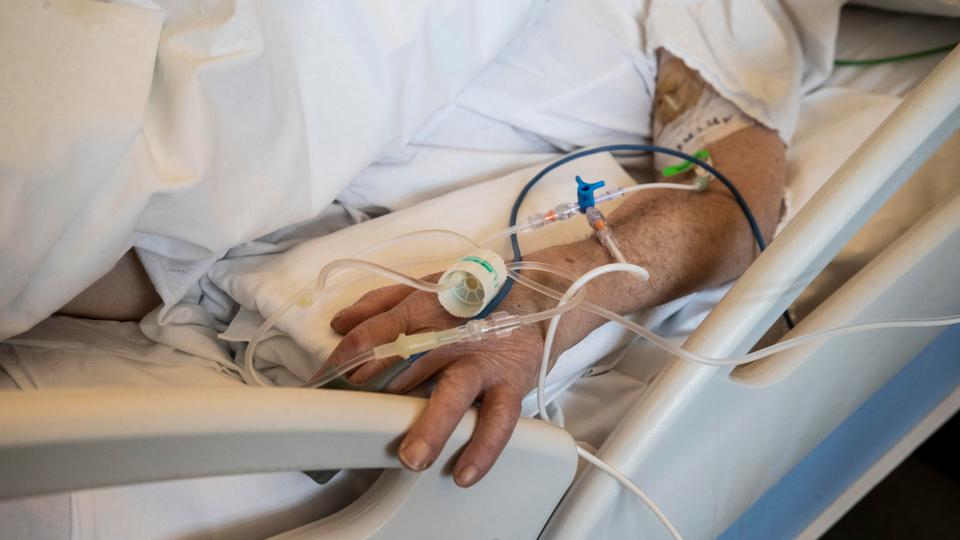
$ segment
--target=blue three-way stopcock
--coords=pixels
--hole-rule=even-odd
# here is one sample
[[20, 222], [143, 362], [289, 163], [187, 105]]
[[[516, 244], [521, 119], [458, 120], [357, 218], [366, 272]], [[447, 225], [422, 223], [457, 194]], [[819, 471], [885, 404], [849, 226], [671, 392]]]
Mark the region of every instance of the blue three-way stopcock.
[[576, 176], [576, 181], [578, 185], [577, 194], [578, 205], [581, 212], [586, 212], [587, 208], [594, 207], [595, 205], [595, 197], [594, 192], [606, 184], [603, 180], [593, 183], [585, 182], [580, 176]]

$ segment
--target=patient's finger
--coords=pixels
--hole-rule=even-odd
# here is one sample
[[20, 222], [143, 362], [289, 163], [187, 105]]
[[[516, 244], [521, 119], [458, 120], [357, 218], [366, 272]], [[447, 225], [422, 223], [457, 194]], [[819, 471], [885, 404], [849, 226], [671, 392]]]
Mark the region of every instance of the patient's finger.
[[405, 285], [398, 284], [372, 290], [363, 295], [352, 305], [338, 312], [332, 319], [330, 324], [332, 329], [341, 334], [346, 334], [359, 324], [375, 315], [392, 309], [416, 289]]
[[453, 368], [444, 373], [427, 405], [402, 442], [399, 451], [399, 456], [404, 465], [413, 470], [422, 470], [430, 466], [438, 456], [450, 435], [479, 393], [482, 385], [482, 378], [473, 369], [457, 369]]
[[462, 349], [455, 346], [444, 346], [430, 351], [415, 361], [406, 369], [395, 376], [386, 387], [385, 391], [391, 393], [404, 393], [411, 390], [421, 383], [425, 381], [463, 355]]
[[340, 342], [326, 361], [331, 365], [338, 365], [349, 360], [358, 354], [366, 352], [376, 346], [395, 340], [399, 334], [406, 331], [406, 318], [397, 310], [392, 310], [376, 315], [355, 326]]
[[504, 385], [496, 385], [485, 391], [479, 412], [478, 423], [469, 443], [458, 460], [454, 472], [454, 480], [460, 487], [468, 487], [479, 481], [490, 469], [508, 442], [520, 415], [521, 397], [514, 389]]

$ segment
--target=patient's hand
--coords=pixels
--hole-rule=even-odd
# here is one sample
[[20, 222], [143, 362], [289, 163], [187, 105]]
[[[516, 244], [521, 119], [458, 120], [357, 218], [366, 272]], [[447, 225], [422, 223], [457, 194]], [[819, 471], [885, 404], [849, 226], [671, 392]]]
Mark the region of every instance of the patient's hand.
[[[627, 261], [644, 266], [652, 276], [646, 284], [630, 276], [607, 274], [586, 285], [587, 300], [622, 314], [658, 305], [702, 288], [722, 284], [740, 275], [757, 253], [756, 243], [738, 205], [724, 187], [714, 181], [705, 192], [666, 190], [643, 190], [628, 196], [608, 218]], [[400, 393], [435, 375], [438, 384], [426, 408], [400, 445], [400, 458], [410, 469], [421, 470], [431, 465], [456, 425], [476, 398], [481, 400], [478, 425], [454, 469], [456, 484], [470, 486], [487, 472], [509, 439], [519, 415], [521, 398], [534, 387], [543, 349], [543, 326], [519, 328], [510, 338], [459, 344], [436, 349], [418, 360], [392, 382], [387, 390]], [[401, 285], [374, 290], [335, 317], [330, 326], [345, 336], [329, 360], [340, 363], [374, 346], [394, 340], [400, 334], [450, 328], [463, 322], [446, 313], [432, 294], [416, 291]], [[740, 130], [708, 145], [715, 166], [734, 182], [751, 209], [768, 241], [779, 219], [785, 165], [785, 147], [775, 132], [757, 124]], [[524, 259], [561, 266], [576, 276], [602, 264], [614, 262], [607, 251], [592, 237], [524, 255]], [[555, 347], [558, 352], [572, 346], [604, 321], [578, 309], [565, 314], [558, 328]], [[499, 308], [515, 315], [540, 311], [551, 303], [530, 290], [515, 286]], [[360, 383], [385, 367], [383, 363], [372, 363], [360, 368], [351, 378]], [[534, 279], [556, 290], [564, 290], [570, 284], [551, 276], [533, 274]]]
[[[439, 454], [452, 431], [475, 400], [480, 400], [478, 421], [471, 440], [457, 461], [454, 471], [455, 482], [463, 488], [472, 485], [486, 474], [508, 441], [518, 420], [522, 397], [534, 387], [543, 349], [542, 326], [523, 326], [506, 338], [493, 338], [479, 342], [450, 345], [430, 351], [397, 376], [386, 389], [391, 392], [406, 392], [432, 376], [438, 382], [425, 409], [401, 443], [399, 453], [401, 461], [411, 470], [422, 470], [430, 466]], [[371, 291], [334, 317], [331, 328], [345, 336], [329, 359], [333, 363], [344, 361], [377, 345], [392, 341], [401, 333], [409, 334], [451, 328], [465, 322], [445, 312], [434, 294], [418, 291], [401, 284]], [[500, 306], [512, 313], [527, 313], [542, 310], [530, 291], [515, 287]], [[367, 363], [350, 376], [351, 382], [363, 382], [393, 362], [395, 358]]]

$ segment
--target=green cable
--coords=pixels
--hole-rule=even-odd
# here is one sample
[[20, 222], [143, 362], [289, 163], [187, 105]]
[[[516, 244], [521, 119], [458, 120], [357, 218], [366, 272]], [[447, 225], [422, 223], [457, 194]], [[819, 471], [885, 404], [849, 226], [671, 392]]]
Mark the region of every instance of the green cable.
[[834, 60], [834, 65], [839, 66], [865, 66], [896, 62], [910, 60], [940, 53], [948, 52], [958, 45], [957, 42], [952, 44], [934, 48], [901, 55], [892, 56], [860, 60], [840, 59]]

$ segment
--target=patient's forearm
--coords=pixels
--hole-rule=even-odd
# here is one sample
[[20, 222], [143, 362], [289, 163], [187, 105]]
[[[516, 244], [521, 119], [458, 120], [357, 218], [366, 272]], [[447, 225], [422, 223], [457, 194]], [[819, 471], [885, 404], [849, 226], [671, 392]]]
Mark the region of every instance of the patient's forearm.
[[[627, 260], [645, 267], [652, 275], [646, 284], [627, 274], [610, 274], [596, 279], [586, 288], [589, 301], [623, 314], [654, 306], [706, 287], [722, 284], [743, 272], [757, 253], [757, 246], [742, 211], [725, 187], [715, 180], [706, 192], [663, 190], [640, 191], [629, 198], [607, 218]], [[755, 216], [765, 237], [769, 239], [779, 219], [784, 172], [784, 146], [775, 133], [763, 127], [753, 126], [736, 132], [708, 146], [716, 167], [732, 181], [744, 197]], [[593, 237], [574, 243], [550, 248], [527, 255], [524, 259], [541, 261], [563, 266], [580, 275], [601, 264], [615, 262], [606, 250]], [[558, 334], [558, 351], [571, 346], [603, 322], [600, 318], [579, 309], [564, 316]], [[550, 276], [538, 274], [535, 279], [563, 291], [569, 284]], [[530, 293], [518, 291], [516, 303], [528, 302]]]

